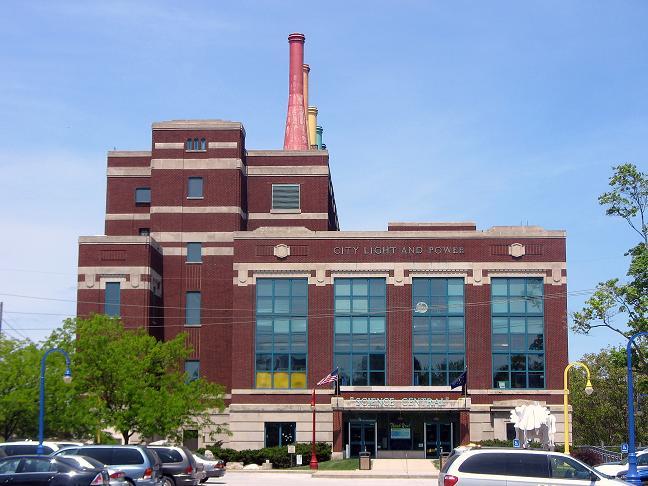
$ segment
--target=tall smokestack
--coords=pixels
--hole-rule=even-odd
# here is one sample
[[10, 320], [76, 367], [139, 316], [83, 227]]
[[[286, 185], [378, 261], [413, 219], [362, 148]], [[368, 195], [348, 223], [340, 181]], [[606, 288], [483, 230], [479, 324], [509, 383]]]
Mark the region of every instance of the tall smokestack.
[[307, 129], [308, 145], [310, 149], [315, 142], [311, 137], [309, 123], [309, 117], [308, 113], [309, 101], [309, 76], [310, 68], [308, 64], [303, 64], [303, 88], [304, 100], [305, 116], [305, 120], [307, 125]]
[[308, 139], [306, 123], [303, 84], [303, 70], [304, 48], [305, 35], [299, 33], [293, 33], [288, 36], [290, 51], [289, 92], [288, 108], [284, 144], [284, 150], [308, 150]]
[[309, 106], [307, 112], [308, 110], [308, 135], [310, 144], [309, 148], [314, 149], [318, 149], [317, 142], [316, 129], [317, 123], [317, 119], [318, 109], [313, 106]]

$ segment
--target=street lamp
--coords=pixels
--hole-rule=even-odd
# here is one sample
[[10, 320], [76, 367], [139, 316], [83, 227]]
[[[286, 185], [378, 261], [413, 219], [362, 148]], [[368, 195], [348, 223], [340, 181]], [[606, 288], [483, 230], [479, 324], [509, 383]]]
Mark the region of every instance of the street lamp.
[[568, 384], [568, 372], [570, 368], [574, 366], [581, 367], [587, 372], [587, 383], [584, 391], [587, 395], [591, 395], [593, 392], [593, 388], [590, 380], [591, 376], [589, 368], [584, 364], [580, 362], [573, 362], [568, 364], [564, 371], [564, 429], [565, 427], [564, 436], [564, 454], [570, 454], [569, 429], [568, 398], [569, 393]]
[[316, 454], [316, 403], [315, 386], [313, 390], [311, 402], [312, 416], [312, 434], [311, 457], [309, 467], [314, 470], [318, 469], [318, 462]]
[[45, 378], [46, 360], [49, 355], [54, 352], [60, 353], [65, 357], [66, 363], [66, 370], [63, 377], [63, 381], [67, 384], [71, 382], [72, 379], [70, 367], [70, 359], [68, 354], [64, 350], [57, 348], [47, 350], [41, 360], [40, 381], [40, 394], [39, 417], [39, 427], [38, 438], [39, 442], [36, 453], [41, 456], [44, 452], [43, 446], [44, 424], [45, 385]]
[[635, 430], [634, 407], [634, 391], [632, 369], [632, 345], [635, 339], [641, 336], [648, 336], [648, 332], [640, 332], [630, 337], [628, 341], [626, 350], [627, 354], [628, 389], [628, 427], [629, 431], [628, 452], [628, 472], [626, 476], [626, 481], [633, 484], [642, 484], [637, 471], [637, 462], [635, 444]]

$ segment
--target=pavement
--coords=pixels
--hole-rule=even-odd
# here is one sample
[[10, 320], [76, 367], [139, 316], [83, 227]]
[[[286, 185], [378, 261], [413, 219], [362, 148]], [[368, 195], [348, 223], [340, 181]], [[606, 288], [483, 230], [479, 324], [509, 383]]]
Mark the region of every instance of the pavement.
[[[429, 476], [419, 477], [412, 476], [404, 477], [365, 475], [359, 476], [319, 476], [315, 474], [290, 472], [267, 472], [263, 471], [245, 472], [237, 471], [235, 472], [227, 472], [223, 478], [210, 478], [206, 484], [213, 485], [238, 486], [254, 486], [258, 485], [269, 486], [306, 486], [430, 486], [436, 486], [436, 479], [431, 480]], [[353, 471], [338, 471], [342, 473], [353, 473]]]

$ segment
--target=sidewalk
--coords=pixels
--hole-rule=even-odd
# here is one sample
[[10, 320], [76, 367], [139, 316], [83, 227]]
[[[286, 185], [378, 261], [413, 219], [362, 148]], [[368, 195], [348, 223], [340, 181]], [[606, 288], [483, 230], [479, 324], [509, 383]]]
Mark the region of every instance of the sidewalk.
[[376, 479], [383, 478], [437, 478], [439, 473], [432, 460], [422, 459], [372, 459], [372, 469], [368, 471], [353, 470], [343, 471], [318, 471], [311, 475], [315, 478], [372, 478]]

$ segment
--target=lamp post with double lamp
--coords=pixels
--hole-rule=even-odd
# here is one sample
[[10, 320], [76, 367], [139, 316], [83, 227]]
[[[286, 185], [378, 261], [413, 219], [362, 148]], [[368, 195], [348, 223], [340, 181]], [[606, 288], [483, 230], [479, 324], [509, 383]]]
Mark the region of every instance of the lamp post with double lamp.
[[635, 445], [634, 391], [632, 365], [632, 345], [636, 338], [643, 336], [648, 336], [648, 332], [640, 332], [630, 337], [628, 341], [626, 350], [627, 354], [628, 392], [628, 429], [629, 434], [628, 449], [628, 472], [625, 480], [630, 483], [635, 484], [641, 484], [641, 480], [637, 471], [637, 461]]
[[44, 453], [43, 443], [44, 429], [44, 416], [45, 394], [45, 373], [47, 357], [52, 353], [57, 352], [63, 355], [66, 361], [66, 370], [63, 377], [63, 381], [66, 383], [70, 383], [72, 378], [70, 367], [70, 359], [68, 354], [64, 350], [57, 348], [47, 350], [41, 360], [40, 378], [39, 425], [38, 439], [39, 443], [36, 452], [39, 456]]
[[315, 386], [313, 389], [311, 402], [312, 416], [312, 438], [311, 453], [311, 457], [309, 465], [310, 469], [316, 470], [319, 466], [316, 454], [316, 403]]
[[568, 387], [568, 371], [574, 366], [584, 368], [587, 374], [587, 380], [585, 388], [585, 393], [588, 395], [592, 395], [593, 389], [591, 382], [591, 374], [589, 368], [584, 364], [580, 362], [572, 362], [567, 365], [564, 371], [564, 439], [564, 454], [570, 454], [569, 424], [568, 401], [569, 390]]

